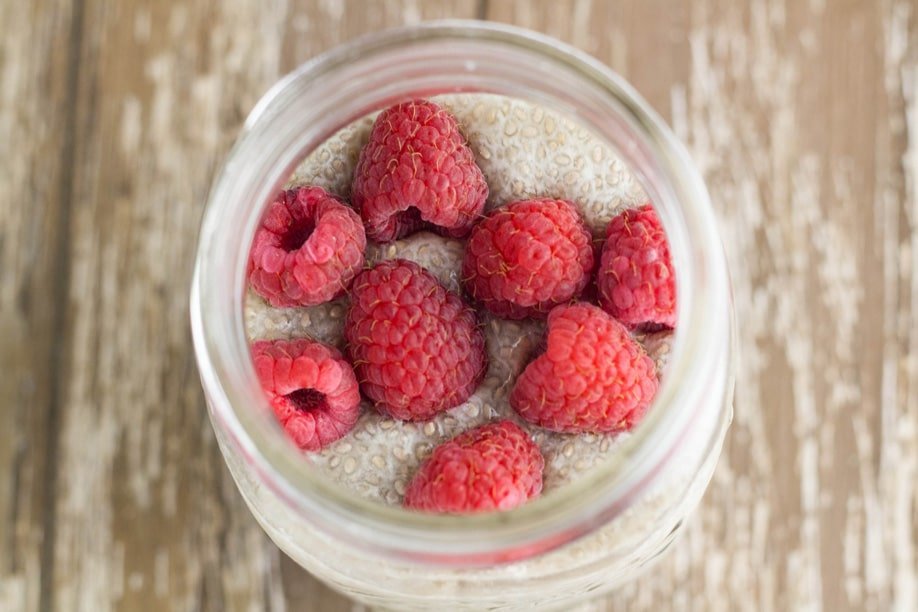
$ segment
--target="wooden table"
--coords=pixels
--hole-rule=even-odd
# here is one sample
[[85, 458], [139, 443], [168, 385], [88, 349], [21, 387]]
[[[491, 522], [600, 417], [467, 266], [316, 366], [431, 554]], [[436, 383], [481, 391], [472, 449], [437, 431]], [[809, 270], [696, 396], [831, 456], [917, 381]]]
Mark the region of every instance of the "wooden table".
[[844, 609], [918, 610], [918, 192], [918, 3], [895, 0], [734, 0], [546, 2], [487, 0], [351, 2], [319, 1], [35, 0], [0, 4], [0, 559], [0, 610], [347, 610], [352, 608], [280, 554], [250, 517], [220, 458], [207, 420], [190, 345], [186, 302], [197, 231], [210, 181], [250, 108], [272, 82], [302, 61], [367, 31], [437, 17], [487, 18], [542, 30], [594, 54], [628, 78], [686, 140], [711, 189], [732, 267], [742, 346], [735, 421], [713, 483], [687, 533], [652, 573], [596, 605], [598, 610]]

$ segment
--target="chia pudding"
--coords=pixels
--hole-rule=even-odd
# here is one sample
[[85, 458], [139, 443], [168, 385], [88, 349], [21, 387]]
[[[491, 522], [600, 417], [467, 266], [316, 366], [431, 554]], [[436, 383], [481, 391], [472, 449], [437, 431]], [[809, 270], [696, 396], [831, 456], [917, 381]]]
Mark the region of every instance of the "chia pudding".
[[[481, 317], [490, 365], [482, 384], [466, 402], [425, 422], [402, 421], [380, 414], [364, 399], [359, 421], [349, 434], [309, 457], [314, 467], [362, 496], [389, 504], [400, 504], [409, 480], [419, 465], [439, 443], [473, 427], [500, 418], [511, 419], [527, 430], [545, 456], [544, 489], [546, 494], [588, 470], [608, 456], [629, 433], [572, 435], [551, 432], [520, 419], [508, 403], [508, 396], [519, 373], [537, 351], [545, 333], [543, 320], [505, 320], [483, 312]], [[490, 188], [486, 211], [519, 199], [548, 196], [575, 202], [595, 239], [601, 238], [610, 219], [624, 209], [644, 204], [647, 199], [637, 182], [609, 147], [571, 120], [528, 102], [486, 94], [457, 94], [434, 97], [433, 101], [450, 111], [458, 121]], [[346, 297], [312, 307], [274, 308], [249, 288], [245, 304], [246, 331], [250, 341], [309, 337], [344, 350], [344, 319], [348, 304]], [[359, 152], [368, 137], [374, 116], [369, 116], [339, 131], [302, 162], [287, 186], [316, 185], [347, 199]], [[367, 265], [396, 257], [416, 262], [436, 276], [447, 288], [460, 294], [460, 270], [464, 249], [463, 242], [424, 231], [391, 243], [367, 245]], [[636, 335], [662, 372], [670, 346], [672, 331]]]
[[[540, 605], [550, 607], [606, 589], [628, 578], [666, 547], [687, 512], [697, 504], [710, 478], [726, 421], [723, 412], [710, 411], [680, 447], [680, 458], [632, 504], [607, 524], [559, 549], [520, 561], [476, 569], [443, 568], [393, 560], [384, 564], [342, 546], [325, 531], [304, 524], [270, 488], [261, 486], [232, 453], [223, 452], [254, 514], [274, 540], [300, 564], [327, 583], [369, 604], [388, 605], [399, 600], [399, 609], [425, 609], [447, 601], [462, 609], [512, 609], [538, 592]], [[316, 470], [364, 498], [395, 506], [401, 505], [411, 477], [436, 446], [462, 432], [496, 419], [510, 419], [527, 431], [544, 455], [543, 495], [551, 495], [611, 457], [630, 434], [561, 434], [537, 427], [518, 417], [507, 400], [518, 374], [544, 346], [545, 322], [538, 320], [506, 320], [479, 311], [490, 364], [482, 382], [467, 401], [426, 421], [412, 422], [388, 418], [363, 399], [360, 417], [351, 432], [316, 453], [304, 453], [304, 469]], [[486, 94], [450, 94], [431, 98], [455, 116], [489, 187], [486, 212], [519, 199], [547, 196], [575, 202], [595, 241], [601, 241], [609, 220], [622, 211], [647, 203], [647, 198], [634, 176], [604, 142], [566, 116], [521, 100]], [[244, 305], [245, 330], [250, 342], [308, 337], [343, 350], [347, 296], [312, 307], [275, 308], [249, 288]], [[375, 116], [368, 116], [346, 127], [318, 147], [299, 165], [287, 186], [315, 185], [347, 200], [360, 149], [366, 142]], [[411, 260], [427, 269], [449, 289], [459, 293], [464, 242], [422, 231], [391, 243], [367, 245], [367, 265], [394, 258]], [[633, 334], [654, 361], [658, 375], [665, 378], [673, 331]], [[485, 582], [499, 586], [464, 602], [463, 596]], [[366, 577], [373, 576], [374, 590], [365, 588]], [[228, 445], [218, 429], [222, 447]]]

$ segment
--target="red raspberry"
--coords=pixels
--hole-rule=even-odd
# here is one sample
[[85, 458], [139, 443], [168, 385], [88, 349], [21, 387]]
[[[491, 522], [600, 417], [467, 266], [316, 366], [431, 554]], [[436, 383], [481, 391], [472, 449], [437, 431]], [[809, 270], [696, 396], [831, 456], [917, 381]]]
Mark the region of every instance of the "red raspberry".
[[375, 121], [367, 145], [361, 150], [355, 173], [352, 195], [354, 205], [360, 211], [370, 238], [380, 242], [394, 241], [427, 224], [440, 228], [441, 232], [454, 238], [466, 235], [483, 209], [488, 193], [488, 186], [453, 116], [434, 103], [423, 100], [414, 100], [393, 106], [381, 113]]
[[605, 433], [630, 429], [640, 420], [653, 399], [658, 385], [654, 363], [623, 326], [600, 308], [583, 303], [556, 307], [548, 316], [547, 348], [544, 353], [529, 364], [517, 380], [510, 396], [510, 405], [525, 419], [549, 430], [567, 433]]
[[249, 280], [254, 290], [276, 307], [285, 307], [319, 304], [330, 300], [342, 293], [363, 265], [366, 240], [363, 225], [355, 211], [319, 187], [306, 186], [282, 192], [269, 207], [255, 237], [251, 251], [248, 272]]
[[483, 335], [477, 326], [474, 312], [466, 307], [459, 296], [445, 289], [434, 276], [413, 262], [390, 259], [359, 275], [352, 286], [350, 307], [345, 324], [345, 335], [363, 392], [374, 402], [380, 411], [401, 420], [423, 420], [466, 401], [479, 384], [486, 370], [486, 360]]
[[426, 462], [418, 469], [407, 489], [404, 502], [405, 507], [428, 512], [455, 513], [471, 513], [512, 509], [539, 495], [542, 488], [543, 457], [539, 449], [526, 432], [512, 422], [506, 420], [488, 424], [463, 433], [437, 447]]
[[475, 226], [467, 244], [462, 269], [465, 286], [471, 296], [496, 315], [513, 319], [535, 316], [544, 317], [552, 307], [575, 298], [589, 282], [594, 263], [594, 256], [591, 237], [574, 205], [566, 200], [536, 199], [514, 202], [496, 211]]
[[303, 450], [317, 451], [345, 435], [354, 425], [358, 417], [360, 397], [357, 381], [352, 368], [336, 349], [307, 339], [259, 341], [252, 344], [253, 359], [257, 375], [278, 419], [290, 438]]
[[650, 331], [674, 328], [676, 321], [676, 297], [675, 278], [666, 235], [653, 208], [649, 204], [640, 208], [626, 210], [611, 220], [603, 248], [597, 282], [602, 307], [629, 328]]

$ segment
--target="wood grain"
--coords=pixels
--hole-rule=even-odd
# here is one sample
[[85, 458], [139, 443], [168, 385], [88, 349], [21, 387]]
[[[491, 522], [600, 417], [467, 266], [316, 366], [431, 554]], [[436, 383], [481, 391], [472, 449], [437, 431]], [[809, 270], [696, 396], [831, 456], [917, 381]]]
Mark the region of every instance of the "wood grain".
[[0, 610], [37, 609], [45, 583], [41, 565], [51, 550], [43, 536], [52, 490], [46, 483], [54, 470], [54, 423], [60, 409], [60, 378], [65, 376], [63, 348], [58, 342], [66, 314], [66, 263], [62, 256], [67, 247], [67, 213], [71, 190], [74, 117], [69, 104], [75, 82], [69, 55], [75, 44], [79, 29], [72, 2], [65, 0], [44, 0], [33, 3], [0, 3], [0, 209], [0, 451]]
[[279, 554], [248, 514], [218, 454], [203, 408], [187, 327], [187, 291], [199, 219], [211, 179], [254, 101], [284, 72], [329, 47], [375, 29], [437, 17], [485, 17], [547, 32], [594, 54], [628, 78], [685, 140], [706, 178], [720, 218], [733, 275], [741, 348], [734, 426], [710, 491], [684, 537], [644, 578], [583, 610], [735, 609], [918, 610], [918, 144], [918, 1], [654, 0], [529, 2], [517, 0], [219, 2], [42, 0], [0, 4], [0, 518], [0, 610], [349, 610], [353, 607]]

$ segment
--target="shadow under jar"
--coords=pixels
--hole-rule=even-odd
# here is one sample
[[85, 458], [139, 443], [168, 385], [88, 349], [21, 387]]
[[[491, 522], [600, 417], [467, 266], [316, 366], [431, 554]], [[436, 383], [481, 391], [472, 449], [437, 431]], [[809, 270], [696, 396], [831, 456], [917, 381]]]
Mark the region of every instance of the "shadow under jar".
[[[438, 22], [384, 33], [345, 45], [307, 63], [275, 85], [252, 112], [239, 139], [214, 183], [201, 232], [190, 304], [194, 344], [211, 420], [227, 465], [254, 516], [278, 546], [304, 568], [334, 588], [364, 603], [403, 610], [554, 608], [596, 595], [631, 579], [665, 549], [709, 483], [732, 412], [733, 309], [726, 266], [706, 188], [679, 141], [629, 85], [599, 62], [554, 40], [524, 30], [476, 22]], [[568, 116], [611, 147], [627, 165], [655, 207], [668, 235], [678, 285], [678, 324], [670, 356], [657, 396], [645, 419], [600, 466], [540, 498], [509, 512], [469, 516], [426, 515], [362, 498], [310, 468], [310, 459], [285, 439], [260, 388], [252, 365], [243, 316], [248, 251], [264, 207], [304, 158], [343, 127], [400, 100], [457, 92], [495, 94], [521, 100]]]

